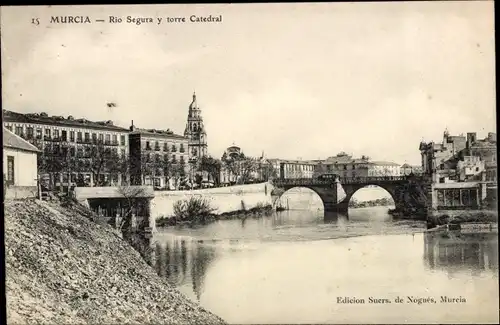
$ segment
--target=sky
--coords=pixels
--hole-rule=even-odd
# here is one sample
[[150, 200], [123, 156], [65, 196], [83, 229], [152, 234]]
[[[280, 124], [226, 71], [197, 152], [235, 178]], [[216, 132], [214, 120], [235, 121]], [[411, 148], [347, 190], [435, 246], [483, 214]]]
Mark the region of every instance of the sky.
[[[193, 91], [196, 92], [208, 136], [208, 151], [215, 157], [220, 157], [225, 149], [234, 143], [242, 148], [246, 155], [290, 159], [323, 159], [343, 151], [357, 156], [368, 155], [374, 160], [394, 161], [400, 163], [420, 164], [419, 141], [440, 141], [446, 127], [452, 135], [477, 131], [480, 138], [496, 130], [495, 104], [494, 7], [490, 1], [450, 2], [419, 2], [187, 5], [1, 7], [2, 108], [19, 112], [46, 112], [51, 115], [71, 115], [92, 120], [113, 120], [116, 125], [129, 127], [132, 119], [137, 127], [167, 129], [183, 135]], [[188, 20], [191, 15], [224, 17], [221, 23], [128, 24], [125, 17], [184, 17]], [[92, 24], [50, 24], [51, 15], [89, 16]], [[111, 15], [123, 18], [122, 24], [108, 23]], [[116, 108], [107, 108], [107, 102], [116, 102]], [[39, 25], [32, 24], [32, 18], [39, 18]], [[96, 23], [94, 19], [105, 19], [106, 23]]]

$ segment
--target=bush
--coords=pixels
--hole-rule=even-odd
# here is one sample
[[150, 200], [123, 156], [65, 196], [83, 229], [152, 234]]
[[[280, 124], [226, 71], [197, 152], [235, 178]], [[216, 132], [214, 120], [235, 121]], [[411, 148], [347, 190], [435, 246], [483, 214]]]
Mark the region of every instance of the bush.
[[186, 200], [179, 200], [175, 202], [173, 206], [174, 216], [177, 220], [182, 221], [205, 221], [208, 216], [214, 213], [217, 209], [213, 208], [210, 203], [206, 198], [193, 196]]

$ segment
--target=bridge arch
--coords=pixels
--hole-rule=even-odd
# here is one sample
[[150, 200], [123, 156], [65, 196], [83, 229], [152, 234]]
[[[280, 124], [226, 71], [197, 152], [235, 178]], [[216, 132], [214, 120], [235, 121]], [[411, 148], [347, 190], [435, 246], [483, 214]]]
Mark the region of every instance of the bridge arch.
[[347, 200], [347, 202], [358, 192], [361, 190], [366, 189], [371, 187], [371, 186], [379, 188], [385, 191], [390, 194], [391, 198], [395, 201], [397, 200], [397, 191], [395, 186], [393, 185], [381, 184], [373, 183], [369, 183], [367, 184], [341, 184], [346, 196], [340, 201], [339, 199], [339, 203], [344, 201]]
[[273, 198], [273, 208], [276, 208], [282, 199], [288, 194], [288, 195], [298, 193], [296, 194], [300, 194], [300, 192], [296, 190], [298, 190], [302, 189], [303, 190], [307, 190], [306, 194], [307, 193], [314, 194], [314, 197], [317, 197], [319, 202], [321, 202], [324, 206], [324, 202], [323, 200], [321, 191], [311, 186], [304, 186], [299, 185], [295, 186], [289, 187], [285, 189], [281, 188], [276, 188], [276, 187], [272, 190], [271, 194]]
[[[378, 192], [384, 192], [388, 194], [392, 201], [396, 204], [398, 192], [394, 186], [386, 186], [378, 184], [368, 184], [364, 185], [352, 187], [346, 186], [348, 188], [343, 187], [345, 193], [345, 197], [339, 200], [339, 204], [345, 202], [349, 207], [349, 203], [355, 199], [356, 199], [356, 194], [360, 194], [364, 191], [371, 189], [378, 190]], [[374, 200], [382, 198], [378, 194], [377, 197], [370, 198], [367, 200]], [[362, 203], [365, 200], [361, 200]]]

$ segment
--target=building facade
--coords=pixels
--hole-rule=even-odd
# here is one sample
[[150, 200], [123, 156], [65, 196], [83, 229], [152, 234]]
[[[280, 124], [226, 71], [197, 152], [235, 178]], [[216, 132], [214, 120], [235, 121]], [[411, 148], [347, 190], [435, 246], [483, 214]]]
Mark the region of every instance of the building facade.
[[40, 151], [38, 148], [13, 133], [7, 129], [3, 127], [3, 168], [4, 180], [8, 186], [33, 187], [37, 187], [37, 155]]
[[[421, 152], [423, 174], [431, 178], [432, 182], [437, 183], [456, 182], [482, 179], [488, 182], [497, 182], [496, 159], [496, 134], [490, 132], [485, 139], [478, 140], [476, 132], [469, 132], [466, 136], [450, 136], [447, 130], [443, 133], [443, 139], [442, 143], [429, 143], [421, 142], [419, 148]], [[479, 157], [480, 162], [472, 157]], [[478, 175], [484, 172], [484, 176]]]
[[130, 170], [131, 185], [147, 185], [152, 186], [156, 189], [173, 189], [178, 188], [182, 180], [188, 176], [189, 170], [189, 155], [188, 151], [189, 145], [189, 141], [186, 137], [175, 134], [169, 130], [143, 129], [139, 129], [134, 126], [132, 121], [129, 136]]
[[467, 155], [478, 157], [483, 161], [484, 161], [485, 179], [488, 182], [497, 183], [497, 160], [496, 133], [489, 132], [487, 137], [481, 140], [476, 140], [476, 133], [471, 133], [469, 139], [467, 143]]
[[[111, 120], [95, 122], [82, 118], [76, 119], [72, 116], [65, 117], [61, 116], [50, 116], [45, 113], [24, 114], [3, 110], [3, 123], [6, 128], [37, 147], [41, 152], [38, 158], [38, 170], [44, 186], [61, 191], [76, 186], [110, 185], [119, 184], [127, 180], [127, 172], [115, 168], [117, 159], [128, 157], [128, 130], [114, 125]], [[115, 164], [109, 164], [107, 160], [114, 160]]]
[[368, 163], [368, 177], [396, 177], [401, 176], [401, 167], [398, 163], [383, 161], [372, 161]]
[[369, 161], [369, 158], [364, 156], [360, 158], [354, 158], [350, 155], [344, 152], [341, 152], [335, 156], [329, 157], [323, 162], [327, 169], [327, 172], [330, 173], [336, 174], [343, 178], [351, 178], [366, 177], [370, 176], [370, 171], [377, 170], [377, 166], [373, 165], [373, 163]]
[[422, 173], [422, 166], [416, 165], [410, 165], [406, 163], [402, 165], [401, 164], [400, 170], [401, 176], [408, 176], [412, 174], [415, 175], [421, 175]]
[[186, 126], [184, 133], [184, 137], [188, 138], [188, 147], [189, 159], [192, 163], [192, 161], [199, 162], [203, 156], [207, 156], [208, 152], [207, 135], [201, 113], [201, 108], [198, 106], [196, 94], [194, 92], [191, 104], [189, 106], [188, 116]]

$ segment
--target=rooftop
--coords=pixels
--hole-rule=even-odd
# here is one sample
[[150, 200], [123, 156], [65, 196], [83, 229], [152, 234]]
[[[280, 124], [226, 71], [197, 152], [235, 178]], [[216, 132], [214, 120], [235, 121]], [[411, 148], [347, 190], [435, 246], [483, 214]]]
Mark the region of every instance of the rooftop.
[[20, 137], [10, 131], [4, 127], [3, 130], [3, 146], [5, 147], [12, 148], [20, 150], [35, 152], [39, 152], [40, 150], [36, 147]]
[[393, 162], [383, 161], [370, 161], [372, 162], [368, 162], [371, 164], [381, 166], [401, 166], [398, 164]]
[[178, 138], [187, 139], [187, 138], [181, 135], [176, 134], [172, 131], [170, 129], [164, 130], [152, 129], [148, 129], [138, 128], [134, 127], [133, 131], [129, 132], [132, 134], [140, 134], [148, 136], [155, 136], [173, 138]]
[[3, 110], [3, 120], [7, 122], [14, 122], [49, 125], [57, 125], [71, 127], [78, 127], [87, 128], [108, 130], [112, 131], [127, 132], [128, 130], [119, 126], [115, 126], [111, 120], [103, 121], [91, 121], [84, 118], [80, 118], [76, 119], [71, 115], [67, 117], [61, 116], [50, 116], [46, 113], [43, 112], [39, 113], [28, 113], [24, 114], [6, 110]]

